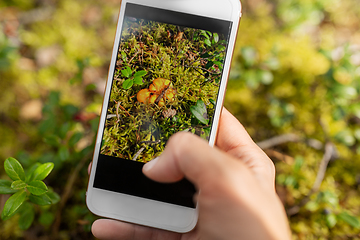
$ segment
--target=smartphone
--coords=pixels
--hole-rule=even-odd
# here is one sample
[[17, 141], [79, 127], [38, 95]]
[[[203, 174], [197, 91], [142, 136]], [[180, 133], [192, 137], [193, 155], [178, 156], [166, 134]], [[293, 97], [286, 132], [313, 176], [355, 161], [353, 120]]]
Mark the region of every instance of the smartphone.
[[149, 179], [141, 173], [143, 165], [161, 154], [169, 138], [178, 131], [191, 132], [209, 141], [209, 145], [214, 146], [232, 56], [241, 15], [241, 5], [239, 0], [122, 0], [114, 46], [104, 98], [86, 199], [88, 208], [96, 215], [147, 226], [178, 232], [187, 232], [193, 229], [197, 222], [197, 212], [193, 197], [196, 191], [193, 185], [186, 179], [170, 184], [160, 184]]

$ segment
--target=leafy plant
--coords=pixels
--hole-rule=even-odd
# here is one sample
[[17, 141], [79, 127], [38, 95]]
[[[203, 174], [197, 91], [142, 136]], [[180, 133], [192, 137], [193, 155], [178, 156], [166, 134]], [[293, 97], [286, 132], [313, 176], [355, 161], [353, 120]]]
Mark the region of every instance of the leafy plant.
[[337, 215], [338, 218], [344, 221], [351, 226], [355, 228], [360, 229], [360, 220], [356, 217], [352, 215], [345, 211]]
[[121, 70], [122, 75], [127, 78], [123, 83], [122, 85], [124, 89], [130, 89], [134, 84], [141, 85], [145, 82], [143, 82], [143, 78], [147, 73], [148, 72], [144, 70], [138, 71], [133, 73], [133, 71], [130, 67], [126, 66], [125, 68]]
[[0, 71], [3, 70], [7, 69], [10, 66], [16, 52], [16, 48], [12, 46], [11, 45], [8, 40], [2, 32], [0, 32]]
[[216, 43], [220, 42], [219, 41], [219, 35], [216, 33], [210, 33], [212, 32], [202, 30], [200, 35], [205, 37], [205, 41], [204, 39], [205, 44], [209, 46], [210, 47]]
[[18, 160], [10, 157], [4, 161], [4, 170], [12, 181], [8, 180], [0, 179], [0, 194], [13, 194], [5, 203], [1, 216], [1, 220], [6, 220], [18, 213], [20, 214], [19, 225], [21, 229], [26, 229], [30, 227], [35, 217], [35, 213], [34, 204], [42, 206], [47, 205], [54, 204], [58, 202], [60, 198], [57, 193], [50, 190], [43, 181], [50, 173], [54, 167], [53, 163], [36, 164], [32, 166], [26, 174], [22, 166]]
[[190, 110], [194, 117], [201, 122], [201, 123], [206, 125], [209, 124], [209, 118], [207, 113], [207, 109], [205, 104], [202, 100], [198, 100], [196, 103], [196, 105], [190, 107]]

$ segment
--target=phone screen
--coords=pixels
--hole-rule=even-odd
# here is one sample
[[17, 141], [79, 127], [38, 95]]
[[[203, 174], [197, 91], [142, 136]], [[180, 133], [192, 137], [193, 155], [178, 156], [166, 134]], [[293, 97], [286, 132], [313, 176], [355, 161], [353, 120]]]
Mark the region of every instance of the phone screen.
[[106, 116], [102, 138], [102, 142], [93, 187], [106, 190], [169, 203], [194, 208], [193, 197], [195, 190], [194, 186], [185, 179], [179, 182], [171, 184], [163, 184], [154, 182], [142, 174], [142, 165], [160, 155], [164, 149], [167, 141], [174, 133], [181, 131], [191, 132], [205, 139], [209, 139], [218, 94], [219, 90], [232, 22], [144, 6], [135, 4], [127, 3], [118, 51]]

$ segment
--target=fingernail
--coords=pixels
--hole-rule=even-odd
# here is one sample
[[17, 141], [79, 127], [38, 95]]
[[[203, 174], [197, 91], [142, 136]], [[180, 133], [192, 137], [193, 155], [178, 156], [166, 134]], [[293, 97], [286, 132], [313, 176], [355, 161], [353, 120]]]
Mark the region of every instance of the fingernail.
[[143, 166], [143, 171], [147, 171], [146, 172], [153, 168], [156, 164], [159, 158], [160, 157], [156, 157], [156, 158], [147, 163]]

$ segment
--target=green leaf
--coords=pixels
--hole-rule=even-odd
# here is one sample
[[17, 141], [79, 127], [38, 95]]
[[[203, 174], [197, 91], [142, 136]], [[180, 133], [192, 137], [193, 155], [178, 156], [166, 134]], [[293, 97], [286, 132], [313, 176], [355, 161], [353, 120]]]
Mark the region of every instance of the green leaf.
[[266, 85], [268, 85], [272, 83], [274, 78], [273, 74], [269, 71], [261, 71], [260, 74], [260, 78], [262, 83]]
[[294, 172], [298, 172], [300, 171], [302, 166], [303, 166], [304, 161], [303, 157], [299, 156], [296, 156], [295, 158], [295, 162], [293, 167], [294, 171]]
[[[61, 107], [61, 111], [64, 113], [65, 117], [66, 120], [68, 121], [73, 120], [74, 116], [79, 112], [79, 108], [71, 104], [67, 104]], [[57, 126], [56, 128], [58, 128]]]
[[30, 182], [27, 187], [28, 191], [32, 194], [37, 196], [45, 194], [48, 190], [48, 189], [45, 183], [39, 180], [35, 180], [35, 181]]
[[50, 198], [47, 194], [44, 194], [39, 196], [33, 195], [31, 195], [29, 196], [29, 200], [34, 203], [41, 206], [48, 205], [52, 204], [52, 202]]
[[147, 73], [147, 71], [143, 70], [139, 71], [134, 74], [134, 77], [142, 77], [146, 75]]
[[210, 38], [206, 31], [202, 30], [201, 33], [201, 35], [207, 38], [208, 40]]
[[127, 56], [125, 52], [123, 51], [121, 51], [121, 56], [123, 61], [126, 62], [127, 60]]
[[133, 81], [134, 81], [134, 84], [142, 85], [143, 84], [143, 80], [142, 77], [135, 77]]
[[8, 219], [14, 215], [18, 209], [24, 202], [26, 199], [27, 194], [26, 194], [25, 190], [21, 190], [10, 197], [6, 202], [3, 209], [1, 216], [2, 219], [4, 220]]
[[219, 69], [223, 69], [223, 63], [218, 61], [216, 61], [213, 63], [219, 67]]
[[124, 89], [129, 89], [133, 86], [133, 82], [134, 83], [132, 79], [128, 79], [124, 81], [122, 86], [123, 86]]
[[45, 163], [39, 166], [34, 172], [32, 176], [31, 180], [42, 180], [46, 178], [50, 173], [53, 169], [54, 167], [54, 163], [50, 162], [51, 163]]
[[346, 212], [341, 212], [343, 213], [338, 214], [338, 218], [339, 218], [347, 223], [351, 226], [358, 229], [360, 228], [360, 223], [359, 219], [354, 216], [353, 216]]
[[215, 43], [217, 43], [219, 40], [219, 35], [216, 33], [213, 34], [213, 35]]
[[298, 183], [294, 176], [290, 176], [292, 175], [288, 176], [287, 176], [284, 183], [286, 186], [290, 186], [295, 187]]
[[278, 59], [274, 57], [272, 58], [270, 58], [264, 62], [264, 65], [270, 69], [273, 70], [278, 70], [280, 66], [280, 63]]
[[218, 45], [217, 48], [218, 51], [223, 51], [227, 48], [226, 47], [222, 45]]
[[24, 181], [20, 180], [16, 180], [18, 181], [14, 181], [11, 185], [11, 188], [15, 190], [17, 190], [24, 189], [27, 185]]
[[44, 142], [52, 146], [56, 147], [60, 145], [60, 138], [58, 136], [54, 135], [50, 135], [44, 138]]
[[38, 130], [39, 128], [39, 133], [43, 135], [44, 134], [48, 132], [51, 132], [55, 130], [56, 126], [56, 121], [54, 121], [55, 117], [52, 116], [47, 119], [42, 121], [40, 124]]
[[211, 55], [210, 54], [206, 52], [206, 53], [203, 54], [199, 57], [204, 58], [209, 58]]
[[326, 223], [329, 228], [332, 228], [336, 225], [337, 221], [336, 216], [333, 214], [329, 214], [327, 215], [326, 216]]
[[26, 178], [25, 182], [27, 183], [33, 180], [33, 177], [32, 179], [34, 171], [41, 165], [40, 163], [36, 163], [34, 164], [27, 170], [26, 174]]
[[0, 194], [11, 194], [16, 192], [18, 191], [11, 188], [12, 181], [0, 179]]
[[252, 69], [245, 72], [244, 71], [243, 77], [245, 80], [248, 86], [252, 89], [256, 89], [258, 87], [261, 80], [260, 78], [259, 80], [259, 75], [258, 75], [256, 70]]
[[252, 47], [243, 47], [241, 50], [242, 57], [244, 58], [245, 62], [248, 66], [253, 66], [255, 63], [257, 59], [257, 51]]
[[92, 91], [96, 90], [97, 86], [96, 84], [92, 83], [90, 84], [88, 84], [85, 88], [86, 91]]
[[21, 164], [16, 159], [9, 157], [11, 158], [6, 159], [4, 165], [5, 171], [10, 178], [15, 181], [18, 180], [26, 181], [25, 180], [25, 173], [23, 168]]
[[53, 106], [58, 105], [60, 100], [60, 92], [56, 91], [51, 91], [53, 92], [50, 92], [48, 99], [48, 103]]
[[80, 132], [77, 132], [73, 134], [69, 140], [68, 143], [69, 146], [74, 147], [76, 143], [80, 142], [79, 141], [83, 136], [84, 135]]
[[63, 161], [65, 161], [69, 159], [70, 155], [69, 151], [66, 146], [62, 146], [58, 151], [58, 155], [60, 160]]
[[206, 69], [208, 69], [214, 65], [215, 64], [211, 61], [208, 61], [206, 65], [205, 66]]
[[25, 203], [22, 207], [20, 212], [19, 225], [20, 229], [25, 230], [29, 228], [33, 222], [35, 215], [35, 211], [33, 205], [29, 203]]
[[202, 123], [207, 125], [209, 122], [206, 105], [205, 104], [202, 100], [198, 100], [195, 106], [191, 106], [190, 109], [191, 112], [194, 116], [197, 119]]
[[324, 202], [325, 203], [330, 204], [335, 207], [336, 206], [338, 206], [339, 202], [339, 200], [336, 194], [330, 191], [322, 191], [324, 192], [319, 192], [318, 197], [318, 201]]
[[211, 129], [212, 128], [208, 127], [203, 129], [203, 133], [201, 137], [208, 140], [209, 135], [210, 136]]
[[126, 69], [121, 70], [121, 72], [123, 75], [124, 76], [128, 78], [132, 75], [132, 71], [128, 66], [126, 67], [124, 68]]
[[60, 197], [57, 193], [53, 191], [50, 191], [45, 194], [50, 198], [51, 203], [54, 204], [58, 203], [60, 201]]
[[308, 202], [305, 206], [305, 209], [310, 210], [308, 211], [314, 212], [318, 210], [319, 209], [319, 205], [318, 203], [314, 201], [312, 201]]
[[208, 38], [204, 40], [205, 44], [209, 46], [210, 47], [211, 47], [211, 43], [210, 38], [209, 40]]
[[350, 129], [346, 129], [336, 134], [335, 139], [349, 147], [353, 146], [355, 144], [356, 140], [353, 134]]
[[39, 219], [39, 223], [40, 221], [41, 225], [46, 226], [50, 226], [53, 222], [55, 218], [54, 214], [50, 212], [44, 212], [40, 215]]

